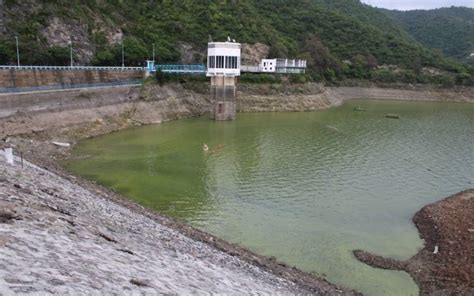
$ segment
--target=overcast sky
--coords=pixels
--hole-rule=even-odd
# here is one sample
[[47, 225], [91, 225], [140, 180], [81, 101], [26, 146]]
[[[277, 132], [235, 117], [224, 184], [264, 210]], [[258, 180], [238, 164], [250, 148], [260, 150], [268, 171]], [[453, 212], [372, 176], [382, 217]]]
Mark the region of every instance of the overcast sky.
[[365, 3], [373, 6], [390, 9], [404, 10], [423, 9], [432, 9], [441, 7], [460, 6], [464, 6], [474, 8], [474, 0], [361, 0]]

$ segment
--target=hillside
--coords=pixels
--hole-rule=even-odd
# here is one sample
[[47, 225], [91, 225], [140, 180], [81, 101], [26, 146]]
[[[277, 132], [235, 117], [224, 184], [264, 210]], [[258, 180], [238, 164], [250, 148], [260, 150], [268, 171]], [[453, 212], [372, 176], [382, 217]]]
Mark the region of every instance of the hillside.
[[[116, 1], [8, 1], [0, 2], [2, 14], [0, 22], [4, 24], [4, 31], [0, 30], [0, 64], [15, 64], [15, 35], [19, 36], [20, 42], [21, 60], [23, 64], [48, 64], [67, 65], [69, 61], [69, 42], [72, 41], [75, 61], [80, 64], [121, 65], [120, 41], [124, 41], [125, 63], [129, 65], [141, 65], [146, 58], [151, 58], [152, 44], [155, 44], [157, 62], [162, 63], [205, 63], [205, 50], [208, 40], [225, 40], [229, 35], [240, 42], [249, 44], [262, 43], [270, 46], [269, 57], [300, 57], [308, 59], [312, 79], [332, 80], [350, 78], [367, 79], [372, 77], [375, 69], [380, 65], [393, 70], [389, 78], [383, 71], [382, 80], [410, 80], [425, 67], [435, 68], [444, 73], [463, 74], [462, 83], [470, 79], [470, 72], [458, 63], [444, 58], [437, 52], [425, 48], [399, 27], [396, 21], [378, 9], [362, 4], [357, 0], [303, 0], [293, 1], [283, 0], [173, 1], [169, 0], [138, 2], [128, 0]], [[400, 68], [412, 72], [400, 74]]]
[[453, 57], [462, 60], [467, 59], [474, 50], [474, 9], [463, 7], [451, 7], [432, 10], [398, 11], [384, 10], [384, 12], [393, 19], [420, 43], [427, 47], [440, 50], [447, 56]]

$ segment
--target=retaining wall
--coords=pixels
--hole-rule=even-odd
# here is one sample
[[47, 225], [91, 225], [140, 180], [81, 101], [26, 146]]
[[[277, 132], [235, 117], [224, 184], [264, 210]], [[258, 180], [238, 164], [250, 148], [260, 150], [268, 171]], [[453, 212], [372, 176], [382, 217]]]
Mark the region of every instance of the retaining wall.
[[48, 90], [76, 88], [83, 88], [93, 86], [120, 85], [126, 84], [139, 83], [145, 78], [145, 71], [109, 70], [77, 70], [73, 69], [63, 70], [49, 70], [27, 69], [2, 69], [0, 72], [0, 93], [13, 92], [22, 92]]

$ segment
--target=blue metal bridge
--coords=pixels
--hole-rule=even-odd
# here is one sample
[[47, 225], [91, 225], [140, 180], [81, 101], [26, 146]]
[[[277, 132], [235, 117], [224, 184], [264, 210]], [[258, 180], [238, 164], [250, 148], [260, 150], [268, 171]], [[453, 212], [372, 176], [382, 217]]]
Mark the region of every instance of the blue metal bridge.
[[158, 70], [164, 73], [177, 74], [206, 74], [207, 69], [205, 64], [162, 64], [160, 65], [155, 65], [153, 68], [147, 67], [147, 70], [152, 73], [158, 71]]

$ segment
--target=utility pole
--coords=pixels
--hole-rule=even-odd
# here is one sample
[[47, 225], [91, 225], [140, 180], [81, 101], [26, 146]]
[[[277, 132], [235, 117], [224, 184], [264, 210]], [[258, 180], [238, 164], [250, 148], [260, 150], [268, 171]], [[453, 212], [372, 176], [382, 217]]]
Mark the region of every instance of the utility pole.
[[122, 68], [124, 68], [124, 48], [123, 39], [121, 43], [122, 51]]
[[152, 54], [153, 59], [152, 59], [154, 63], [155, 61], [155, 44], [154, 43], [152, 44], [153, 48], [153, 56]]
[[18, 36], [15, 36], [16, 42], [17, 59], [17, 66], [20, 67], [20, 63], [19, 48], [19, 43]]
[[69, 41], [70, 49], [70, 66], [72, 69], [73, 65], [73, 54], [72, 45], [72, 41]]

